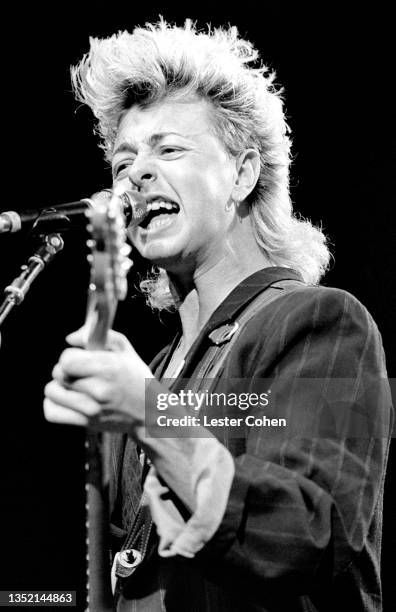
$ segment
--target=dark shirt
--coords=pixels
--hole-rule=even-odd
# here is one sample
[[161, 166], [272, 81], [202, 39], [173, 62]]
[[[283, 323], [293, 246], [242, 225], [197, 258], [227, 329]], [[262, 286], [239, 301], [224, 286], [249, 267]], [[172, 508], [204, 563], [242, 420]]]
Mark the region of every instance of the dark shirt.
[[[252, 416], [285, 417], [288, 427], [244, 427], [236, 433], [230, 426], [211, 430], [229, 450], [235, 460], [235, 474], [225, 514], [216, 534], [193, 559], [160, 559], [156, 553], [156, 541], [153, 533], [151, 554], [126, 584], [117, 610], [235, 612], [289, 610], [381, 610], [380, 555], [383, 482], [387, 457], [391, 410], [381, 340], [375, 324], [365, 308], [351, 295], [341, 290], [301, 285], [264, 307], [252, 318], [238, 338], [210, 391], [228, 394], [236, 392], [258, 393], [272, 389], [276, 398], [268, 407], [250, 407]], [[234, 289], [214, 313], [189, 352], [184, 369], [172, 389], [176, 392], [185, 386], [185, 378], [193, 380], [209, 345], [208, 335], [215, 329], [233, 320], [248, 302], [272, 283], [282, 279], [299, 279], [298, 273], [283, 268], [267, 268], [251, 276]], [[123, 513], [125, 530], [136, 510], [141, 489], [141, 474], [133, 442], [129, 441], [116, 454], [118, 466], [123, 460], [123, 469], [118, 471], [118, 500], [123, 487]], [[169, 359], [161, 353], [155, 364], [158, 377]], [[223, 412], [235, 417], [240, 410], [234, 407]]]

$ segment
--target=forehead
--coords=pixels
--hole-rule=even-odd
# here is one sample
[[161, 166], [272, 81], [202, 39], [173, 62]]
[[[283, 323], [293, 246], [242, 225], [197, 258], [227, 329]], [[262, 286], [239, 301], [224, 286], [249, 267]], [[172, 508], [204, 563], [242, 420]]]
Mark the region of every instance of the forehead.
[[115, 147], [123, 141], [139, 143], [148, 141], [150, 137], [156, 134], [176, 133], [188, 138], [208, 133], [214, 133], [214, 126], [212, 116], [211, 103], [203, 99], [197, 99], [186, 101], [165, 100], [145, 107], [134, 106], [125, 111], [120, 121], [115, 143]]

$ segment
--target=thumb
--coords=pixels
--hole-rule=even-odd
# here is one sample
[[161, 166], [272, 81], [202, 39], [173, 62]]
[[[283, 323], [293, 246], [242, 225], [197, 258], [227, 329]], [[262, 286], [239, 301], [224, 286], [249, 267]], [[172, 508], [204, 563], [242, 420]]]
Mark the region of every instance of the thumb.
[[117, 352], [124, 352], [131, 351], [135, 352], [132, 346], [129, 341], [122, 333], [113, 330], [109, 330], [107, 337], [107, 349]]

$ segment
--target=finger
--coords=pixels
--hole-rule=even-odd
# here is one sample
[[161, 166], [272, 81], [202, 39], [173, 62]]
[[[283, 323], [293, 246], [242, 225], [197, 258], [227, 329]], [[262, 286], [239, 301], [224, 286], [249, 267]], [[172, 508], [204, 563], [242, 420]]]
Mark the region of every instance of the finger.
[[58, 382], [62, 384], [66, 384], [68, 381], [63, 369], [59, 363], [57, 363], [54, 367], [51, 374], [53, 379], [57, 380]]
[[[126, 337], [122, 334], [113, 330], [110, 330], [107, 335], [107, 339], [106, 348], [118, 352], [132, 349], [132, 346]], [[87, 345], [88, 341], [89, 331], [88, 327], [85, 325], [78, 330], [67, 335], [66, 340], [71, 346], [83, 348]]]
[[[104, 404], [114, 400], [114, 387], [109, 385], [108, 381], [101, 378], [92, 376], [79, 378], [67, 375], [60, 364], [56, 364], [52, 372], [52, 378], [65, 389], [76, 391], [91, 396], [97, 403]], [[101, 369], [101, 375], [103, 372]]]
[[57, 404], [48, 397], [44, 399], [43, 407], [46, 420], [53, 423], [59, 423], [73, 425], [84, 426], [88, 426], [88, 418], [82, 414]]
[[114, 403], [115, 395], [114, 385], [113, 385], [99, 377], [86, 377], [73, 380], [68, 383], [66, 382], [66, 388], [70, 389], [76, 392], [81, 393], [90, 397], [102, 407]]
[[[111, 376], [115, 365], [115, 357], [110, 351], [89, 351], [77, 348], [70, 348], [63, 351], [58, 363], [62, 371], [64, 376], [80, 378], [98, 375], [107, 376]], [[57, 375], [60, 375], [60, 370], [57, 370]]]
[[69, 409], [88, 417], [92, 417], [100, 412], [100, 407], [96, 401], [91, 397], [83, 393], [71, 389], [67, 389], [58, 382], [54, 380], [46, 385], [44, 392], [46, 397], [59, 406]]
[[72, 346], [83, 348], [86, 346], [88, 338], [88, 329], [86, 325], [82, 326], [82, 327], [66, 336], [66, 341]]

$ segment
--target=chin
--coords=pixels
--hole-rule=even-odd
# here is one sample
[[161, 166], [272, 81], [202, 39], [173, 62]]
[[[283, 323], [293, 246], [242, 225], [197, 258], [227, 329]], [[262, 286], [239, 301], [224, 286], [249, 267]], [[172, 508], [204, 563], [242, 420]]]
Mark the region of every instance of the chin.
[[172, 266], [172, 264], [179, 264], [183, 258], [182, 252], [186, 250], [185, 245], [186, 239], [182, 240], [180, 235], [171, 237], [172, 236], [156, 237], [146, 236], [138, 234], [134, 236], [133, 243], [143, 258], [161, 267]]
[[180, 252], [165, 245], [150, 243], [152, 244], [139, 245], [135, 245], [142, 257], [153, 264], [166, 269], [173, 264], [180, 263], [181, 259]]

